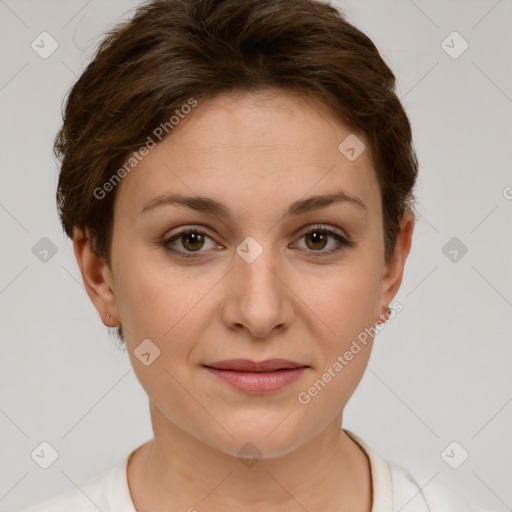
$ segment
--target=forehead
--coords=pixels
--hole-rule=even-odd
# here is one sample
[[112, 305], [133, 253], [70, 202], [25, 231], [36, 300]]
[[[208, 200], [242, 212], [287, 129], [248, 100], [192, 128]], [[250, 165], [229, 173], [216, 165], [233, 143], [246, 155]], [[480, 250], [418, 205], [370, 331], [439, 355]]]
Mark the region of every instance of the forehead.
[[[340, 122], [326, 105], [311, 97], [288, 91], [273, 90], [247, 93], [227, 93], [203, 101], [179, 121], [170, 134], [154, 147], [122, 181], [118, 192], [123, 208], [137, 206], [141, 209], [148, 200], [167, 191], [201, 195], [220, 195], [227, 203], [232, 197], [232, 204], [248, 207], [255, 196], [273, 197], [273, 204], [285, 198], [292, 200], [308, 194], [325, 193], [341, 187], [368, 202], [375, 202], [379, 193], [366, 138]], [[352, 145], [358, 153], [346, 152]]]

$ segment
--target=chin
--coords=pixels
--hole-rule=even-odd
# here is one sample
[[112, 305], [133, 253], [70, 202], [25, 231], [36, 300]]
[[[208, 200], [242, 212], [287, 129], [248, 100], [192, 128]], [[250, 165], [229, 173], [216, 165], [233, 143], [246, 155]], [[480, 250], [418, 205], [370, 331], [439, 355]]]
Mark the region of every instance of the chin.
[[297, 424], [297, 418], [292, 419], [293, 414], [287, 417], [281, 413], [279, 414], [267, 414], [265, 418], [254, 414], [251, 421], [235, 421], [225, 425], [227, 429], [233, 437], [226, 434], [222, 440], [216, 440], [215, 447], [221, 451], [238, 458], [251, 457], [258, 459], [270, 459], [284, 456], [292, 452], [307, 442], [314, 434], [309, 435], [303, 424]]
[[228, 455], [235, 457], [245, 464], [249, 467], [259, 460], [279, 458], [287, 455], [303, 444], [300, 439], [288, 438], [281, 440], [275, 439], [271, 440], [263, 435], [259, 438], [251, 437], [250, 438], [240, 435], [230, 439], [224, 444], [220, 443], [214, 447]]

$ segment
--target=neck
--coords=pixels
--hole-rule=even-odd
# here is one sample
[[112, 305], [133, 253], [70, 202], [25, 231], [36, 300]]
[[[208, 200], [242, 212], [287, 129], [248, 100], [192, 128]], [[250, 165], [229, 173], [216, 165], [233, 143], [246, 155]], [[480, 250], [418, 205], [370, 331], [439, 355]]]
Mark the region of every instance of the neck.
[[223, 510], [258, 511], [264, 508], [267, 512], [306, 510], [351, 510], [355, 512], [370, 512], [372, 507], [371, 475], [369, 462], [365, 453], [341, 428], [341, 414], [323, 432], [291, 452], [279, 457], [254, 459], [252, 463], [217, 449], [193, 437], [163, 416], [154, 405], [150, 404], [154, 438], [137, 449], [128, 463], [128, 478], [130, 490], [136, 510], [157, 512], [192, 511], [206, 509], [212, 512]]

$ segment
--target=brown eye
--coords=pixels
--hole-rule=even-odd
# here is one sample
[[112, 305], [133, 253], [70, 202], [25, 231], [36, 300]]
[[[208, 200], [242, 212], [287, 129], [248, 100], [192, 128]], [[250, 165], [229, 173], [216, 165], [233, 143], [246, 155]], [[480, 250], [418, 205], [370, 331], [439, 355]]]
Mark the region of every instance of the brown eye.
[[195, 232], [192, 232], [181, 235], [181, 239], [183, 247], [188, 250], [192, 251], [196, 251], [202, 248], [204, 244], [204, 237], [201, 233]]
[[198, 229], [185, 228], [181, 230], [172, 236], [162, 242], [163, 247], [168, 251], [184, 257], [204, 256], [209, 252], [208, 249], [215, 248], [216, 245], [213, 240], [208, 234]]
[[301, 242], [303, 239], [305, 247], [299, 247], [303, 250], [307, 252], [313, 257], [330, 256], [344, 249], [352, 247], [355, 244], [337, 232], [319, 225], [320, 226], [314, 226], [310, 231], [303, 234], [300, 238]]
[[[314, 250], [318, 250], [322, 249], [327, 245], [328, 237], [329, 237], [325, 232], [319, 231], [312, 231], [305, 235], [306, 243], [309, 249]], [[308, 240], [311, 240], [311, 243], [308, 243]]]

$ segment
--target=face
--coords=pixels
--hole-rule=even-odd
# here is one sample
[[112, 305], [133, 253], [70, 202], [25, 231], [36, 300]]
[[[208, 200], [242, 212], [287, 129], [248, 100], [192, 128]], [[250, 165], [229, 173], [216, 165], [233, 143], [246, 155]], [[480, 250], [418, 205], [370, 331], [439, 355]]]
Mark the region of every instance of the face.
[[[353, 132], [332, 117], [324, 105], [289, 92], [227, 94], [202, 102], [117, 185], [112, 246], [112, 270], [102, 266], [103, 285], [88, 285], [89, 294], [123, 325], [126, 344], [135, 372], [152, 403], [153, 420], [176, 428], [227, 453], [235, 454], [250, 441], [266, 456], [273, 457], [288, 453], [324, 431], [337, 420], [362, 377], [370, 355], [372, 338], [354, 343], [365, 329], [373, 326], [398, 289], [409, 243], [398, 244], [395, 258], [385, 265], [380, 191], [367, 148], [354, 161], [337, 148]], [[276, 358], [288, 360], [303, 369], [271, 372], [267, 376], [210, 370], [206, 367], [221, 361], [241, 358], [258, 362]], [[208, 198], [207, 202], [195, 200], [171, 201], [170, 195]]]

